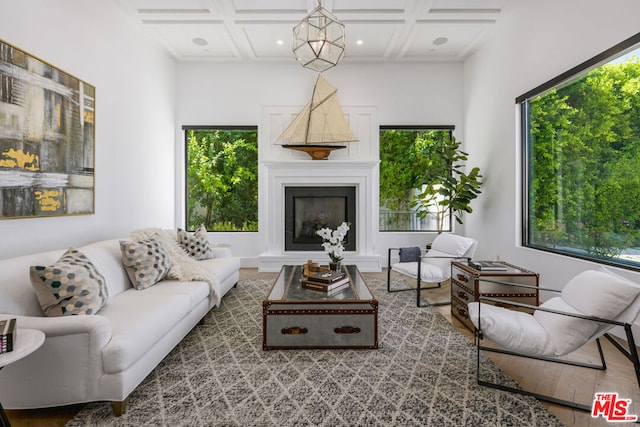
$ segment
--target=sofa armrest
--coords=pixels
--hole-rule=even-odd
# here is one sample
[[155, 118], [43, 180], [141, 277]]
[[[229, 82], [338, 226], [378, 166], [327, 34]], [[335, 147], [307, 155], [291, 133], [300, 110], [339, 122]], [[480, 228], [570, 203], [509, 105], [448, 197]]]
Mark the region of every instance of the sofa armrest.
[[38, 329], [45, 333], [46, 338], [57, 337], [86, 333], [90, 339], [98, 348], [102, 348], [109, 341], [111, 334], [111, 324], [109, 320], [103, 316], [98, 315], [76, 316], [45, 317], [25, 316], [6, 314], [0, 314], [0, 320], [12, 318], [17, 318], [17, 327], [22, 328]]
[[215, 258], [225, 258], [232, 257], [232, 253], [230, 249], [231, 248], [220, 246], [212, 248]]
[[0, 399], [4, 407], [18, 409], [57, 406], [97, 400], [101, 379], [104, 374], [102, 355], [102, 351], [111, 338], [111, 323], [106, 317], [99, 315], [84, 315], [55, 317], [19, 316], [3, 313], [0, 318], [17, 318], [17, 327], [39, 329], [45, 333], [44, 345], [29, 356], [3, 368], [0, 384]]

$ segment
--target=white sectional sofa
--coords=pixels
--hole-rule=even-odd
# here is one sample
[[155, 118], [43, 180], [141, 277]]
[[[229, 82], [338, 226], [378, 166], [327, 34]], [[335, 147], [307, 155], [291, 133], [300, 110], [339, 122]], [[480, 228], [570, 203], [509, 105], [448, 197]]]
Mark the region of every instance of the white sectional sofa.
[[0, 261], [0, 319], [17, 318], [18, 328], [31, 328], [43, 331], [46, 337], [43, 346], [29, 356], [4, 368], [0, 373], [0, 400], [5, 408], [14, 409], [39, 408], [94, 401], [112, 401], [115, 414], [124, 412], [128, 396], [155, 367], [220, 300], [239, 280], [240, 258], [232, 257], [229, 248], [213, 247], [214, 258], [196, 262], [211, 274], [211, 281], [163, 280], [145, 289], [137, 290], [132, 284], [123, 266], [120, 239], [101, 241], [78, 248], [104, 277], [108, 296], [105, 305], [95, 314], [46, 317], [31, 283], [29, 272], [32, 265], [53, 265], [67, 250], [44, 252]]

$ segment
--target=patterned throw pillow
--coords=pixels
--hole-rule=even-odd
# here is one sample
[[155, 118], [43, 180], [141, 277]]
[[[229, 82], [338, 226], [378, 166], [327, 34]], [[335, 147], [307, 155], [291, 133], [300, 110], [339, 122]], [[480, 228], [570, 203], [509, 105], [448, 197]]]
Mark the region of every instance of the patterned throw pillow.
[[156, 234], [148, 239], [137, 242], [127, 241], [120, 241], [120, 246], [122, 254], [122, 263], [132, 283], [136, 289], [141, 290], [149, 287], [155, 284], [164, 278], [171, 267], [171, 260], [159, 236]]
[[30, 279], [45, 315], [50, 316], [77, 315], [88, 315], [95, 314], [105, 303], [107, 299], [107, 292], [106, 280], [85, 255], [76, 249], [70, 247], [60, 259], [50, 266], [30, 266]]
[[179, 227], [177, 232], [179, 244], [189, 255], [197, 260], [204, 260], [214, 258], [214, 254], [207, 236], [207, 232], [204, 223], [197, 228], [195, 232], [191, 235]]

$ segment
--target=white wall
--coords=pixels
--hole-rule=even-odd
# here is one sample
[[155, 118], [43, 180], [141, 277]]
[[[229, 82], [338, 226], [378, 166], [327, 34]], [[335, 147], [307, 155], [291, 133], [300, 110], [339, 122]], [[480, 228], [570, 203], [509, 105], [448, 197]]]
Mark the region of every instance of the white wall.
[[95, 215], [30, 219], [0, 220], [0, 259], [36, 251], [76, 246], [101, 238], [126, 236], [132, 229], [147, 226], [173, 227], [174, 223], [174, 92], [175, 72], [173, 60], [136, 28], [113, 2], [77, 0], [21, 0], [3, 2], [0, 14], [0, 38], [9, 43], [95, 86], [96, 90], [96, 163]]
[[[480, 257], [493, 258], [499, 253], [503, 259], [539, 272], [543, 284], [549, 287], [561, 288], [572, 276], [585, 269], [595, 267], [593, 263], [520, 247], [520, 141], [515, 98], [639, 32], [640, 2], [633, 0], [612, 0], [605, 2], [597, 0], [542, 0], [534, 2], [526, 0], [512, 0], [505, 8], [494, 38], [466, 62], [464, 76], [464, 99], [466, 146], [471, 158], [483, 170], [485, 181], [483, 192], [472, 215], [465, 222], [466, 234], [479, 239], [478, 253]], [[622, 271], [627, 277], [640, 279], [640, 275]]]
[[[176, 216], [179, 226], [184, 221], [183, 187], [184, 144], [181, 127], [185, 125], [259, 125], [263, 106], [279, 106], [304, 105], [310, 98], [317, 74], [301, 67], [293, 58], [288, 63], [178, 63], [176, 70], [176, 179]], [[337, 90], [342, 106], [376, 106], [379, 122], [383, 125], [454, 125], [460, 128], [462, 123], [463, 67], [458, 63], [421, 64], [417, 63], [387, 64], [351, 63], [345, 62], [322, 74]], [[254, 233], [213, 233], [210, 240], [232, 244], [234, 254], [243, 257], [243, 266], [253, 266], [263, 247], [257, 243], [264, 239]], [[379, 233], [377, 250], [386, 259], [387, 247], [411, 244], [422, 245], [433, 238], [422, 233]], [[270, 224], [260, 224], [261, 234]]]

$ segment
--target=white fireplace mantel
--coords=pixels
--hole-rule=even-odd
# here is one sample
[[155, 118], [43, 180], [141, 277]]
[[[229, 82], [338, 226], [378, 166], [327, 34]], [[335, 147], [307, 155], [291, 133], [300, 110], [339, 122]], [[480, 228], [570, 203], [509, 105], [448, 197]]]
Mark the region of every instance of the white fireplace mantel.
[[309, 258], [319, 262], [328, 262], [328, 257], [319, 246], [318, 252], [308, 251], [285, 251], [284, 237], [285, 233], [284, 215], [285, 204], [284, 199], [285, 187], [292, 186], [356, 186], [356, 204], [357, 232], [356, 251], [345, 253], [345, 262], [355, 264], [363, 271], [381, 271], [380, 257], [376, 252], [375, 238], [378, 224], [378, 205], [377, 188], [373, 186], [378, 176], [378, 162], [298, 160], [300, 161], [268, 162], [261, 165], [260, 175], [265, 178], [266, 186], [260, 197], [260, 224], [268, 224], [265, 236], [265, 244], [263, 252], [259, 258], [259, 271], [278, 271], [283, 264], [294, 264], [306, 262]]
[[357, 265], [361, 271], [381, 271], [381, 259], [376, 247], [378, 232], [378, 191], [379, 181], [378, 136], [375, 127], [375, 109], [371, 107], [359, 107], [345, 108], [345, 113], [350, 120], [350, 124], [359, 140], [357, 147], [334, 151], [328, 160], [312, 160], [305, 154], [274, 146], [273, 135], [278, 135], [293, 115], [283, 113], [283, 107], [265, 107], [263, 113], [263, 125], [259, 145], [262, 155], [259, 164], [259, 221], [263, 238], [263, 248], [258, 260], [259, 271], [279, 271], [283, 264], [301, 264], [310, 259], [322, 263], [330, 261], [320, 246], [317, 251], [285, 251], [285, 186], [354, 186], [356, 190], [356, 250], [346, 252], [344, 262]]

